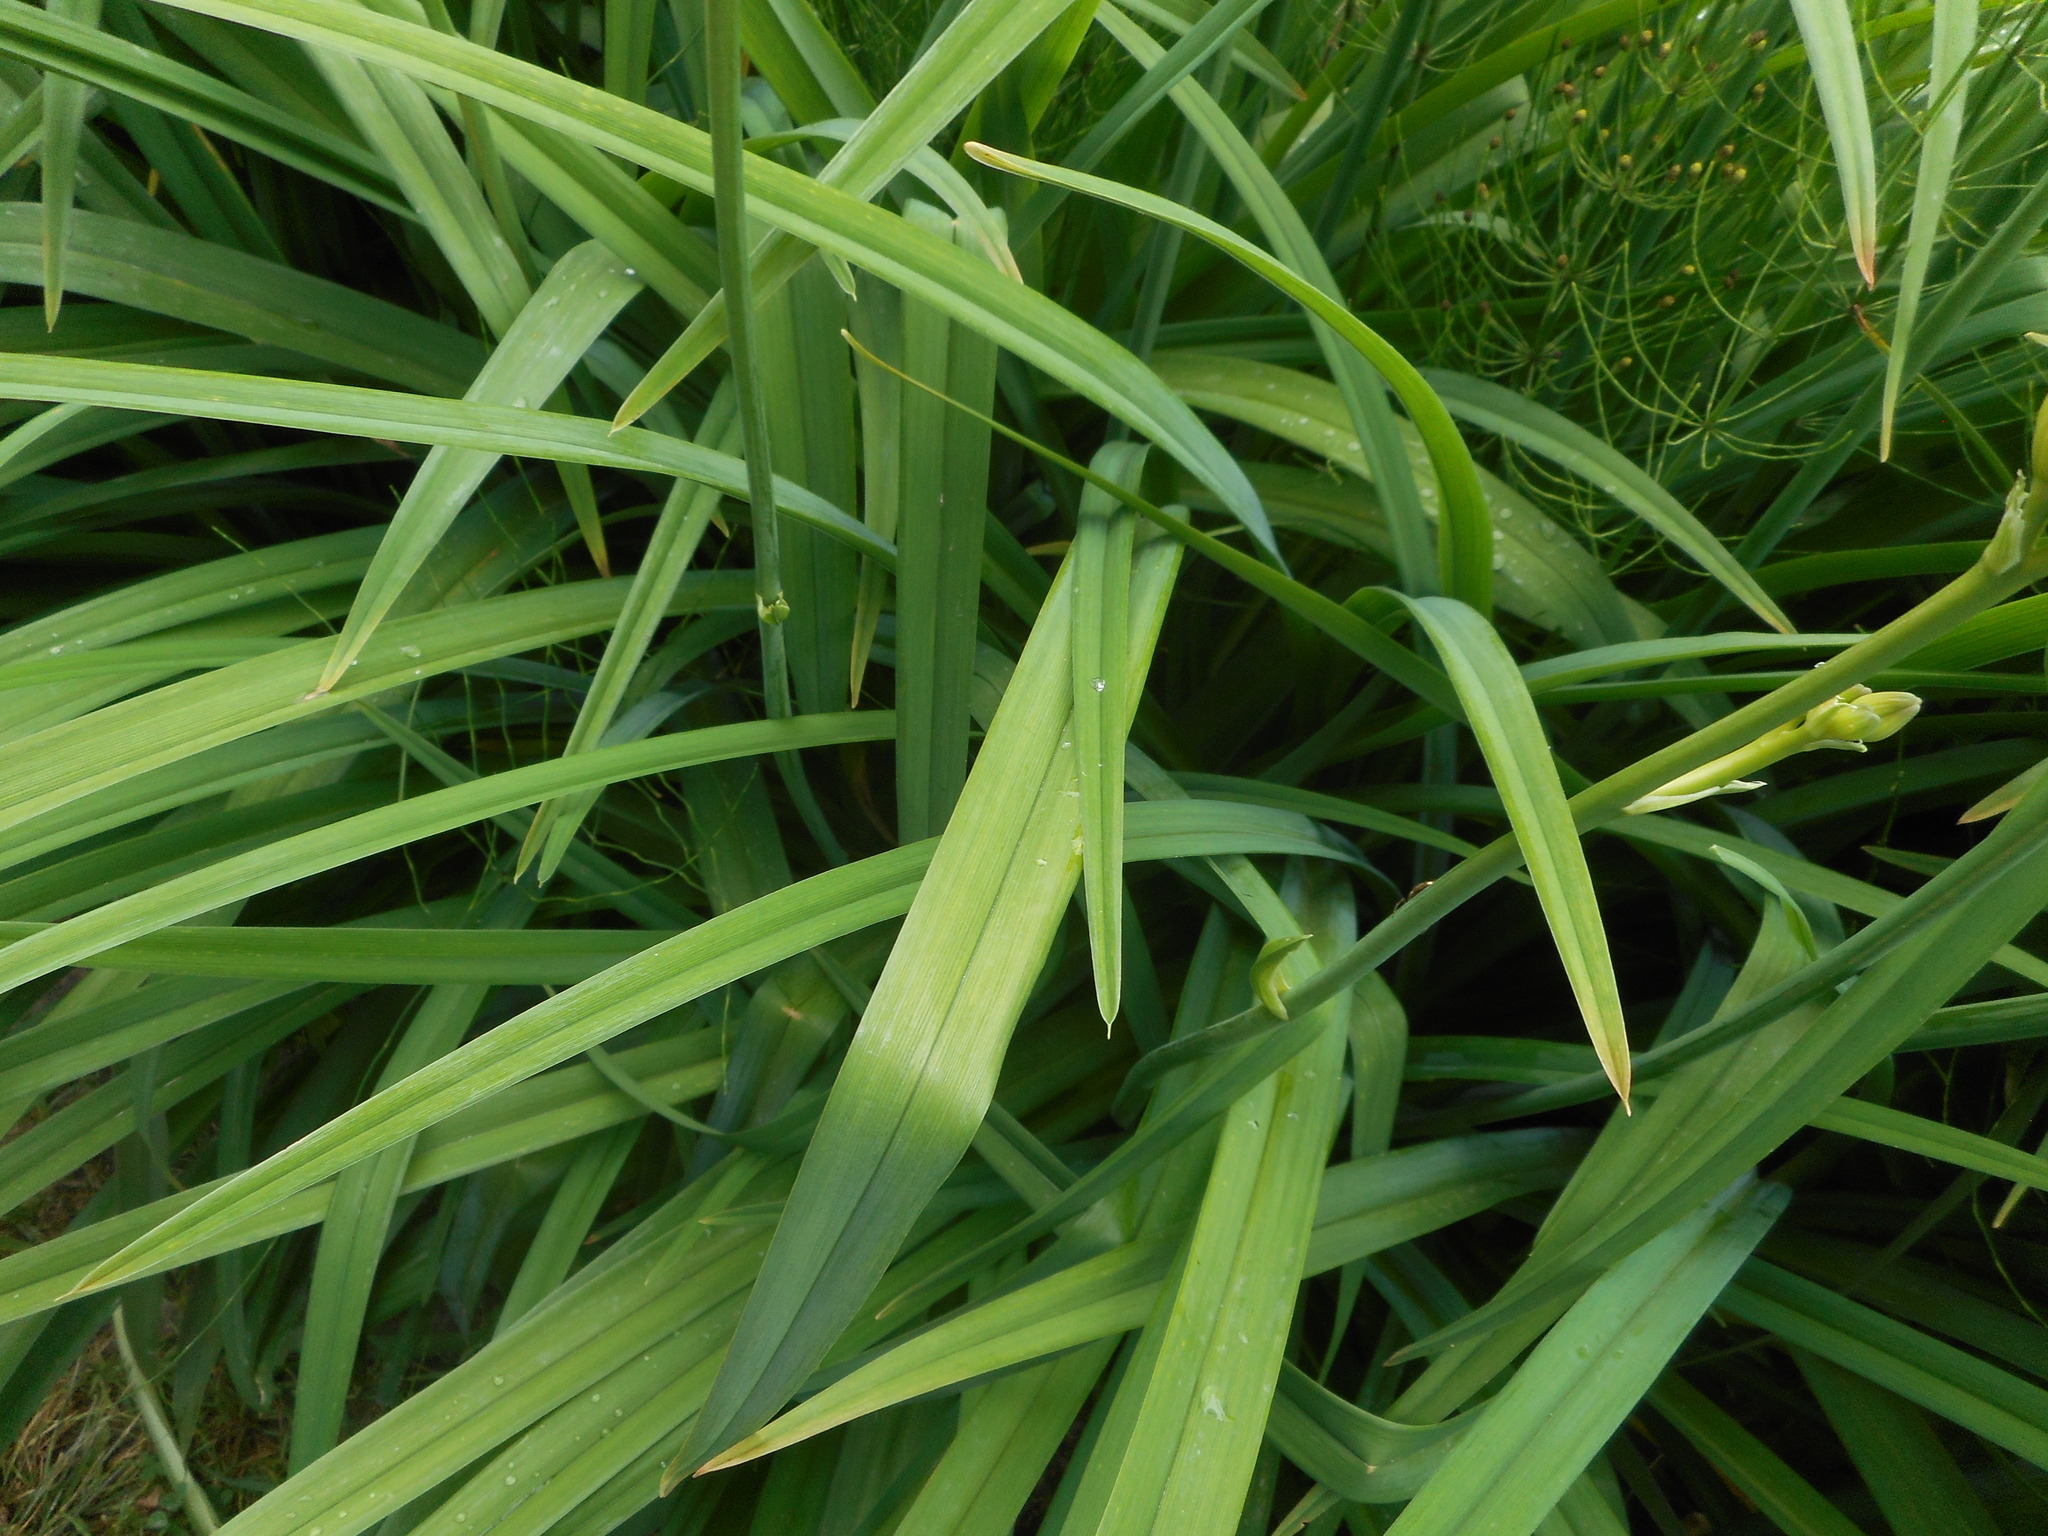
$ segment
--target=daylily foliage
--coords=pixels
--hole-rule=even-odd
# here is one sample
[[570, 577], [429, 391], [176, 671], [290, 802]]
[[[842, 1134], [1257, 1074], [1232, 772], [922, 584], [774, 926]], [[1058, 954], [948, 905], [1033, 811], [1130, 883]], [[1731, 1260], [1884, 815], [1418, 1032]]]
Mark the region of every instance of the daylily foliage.
[[[2048, 216], [2042, 4], [1415, 0], [0, 0], [0, 881], [0, 1173], [14, 1238], [0, 1265], [0, 1424], [15, 1438], [107, 1371], [138, 1412], [162, 1527], [245, 1536], [1333, 1536], [1492, 1536], [2038, 1529], [2048, 1467], [2046, 1188], [2048, 799], [2041, 760], [2048, 470], [2040, 248]], [[0, 1525], [97, 1531], [103, 1511], [14, 1452]]]

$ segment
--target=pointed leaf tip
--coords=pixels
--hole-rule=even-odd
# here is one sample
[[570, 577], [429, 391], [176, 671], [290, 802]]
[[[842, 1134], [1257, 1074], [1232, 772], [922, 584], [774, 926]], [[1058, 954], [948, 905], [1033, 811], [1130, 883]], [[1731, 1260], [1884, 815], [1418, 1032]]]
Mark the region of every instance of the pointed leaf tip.
[[1626, 1115], [1632, 1116], [1632, 1055], [1625, 1041], [1620, 1042], [1618, 1052], [1612, 1051], [1607, 1043], [1595, 1040], [1596, 1052], [1604, 1074], [1616, 1092], [1621, 1106]]

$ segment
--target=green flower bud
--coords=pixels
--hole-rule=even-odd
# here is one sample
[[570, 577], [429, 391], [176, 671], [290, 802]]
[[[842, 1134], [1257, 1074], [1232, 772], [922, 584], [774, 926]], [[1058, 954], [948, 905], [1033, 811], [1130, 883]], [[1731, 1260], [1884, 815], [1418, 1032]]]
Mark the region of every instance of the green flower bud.
[[1924, 704], [1919, 696], [1903, 691], [1874, 692], [1859, 701], [1862, 708], [1875, 717], [1875, 724], [1861, 739], [1866, 742], [1880, 741], [1898, 733], [1917, 716]]
[[1903, 729], [1923, 707], [1920, 697], [1901, 691], [1875, 692], [1862, 685], [1855, 685], [1808, 711], [1801, 720], [1773, 729], [1749, 744], [1668, 783], [1624, 807], [1625, 814], [1635, 815], [1670, 809], [1708, 797], [1762, 787], [1746, 776], [1796, 753], [1826, 748], [1863, 752], [1870, 742], [1883, 740]]
[[1898, 732], [1918, 713], [1922, 702], [1917, 696], [1902, 692], [1875, 693], [1859, 684], [1808, 713], [1801, 728], [1810, 739], [1799, 751], [1828, 746], [1862, 751], [1869, 742], [1882, 740]]
[[1860, 749], [1864, 738], [1876, 723], [1875, 717], [1854, 700], [1853, 694], [1869, 692], [1859, 688], [1816, 707], [1805, 716], [1801, 729], [1809, 739], [1808, 746], [1843, 746]]

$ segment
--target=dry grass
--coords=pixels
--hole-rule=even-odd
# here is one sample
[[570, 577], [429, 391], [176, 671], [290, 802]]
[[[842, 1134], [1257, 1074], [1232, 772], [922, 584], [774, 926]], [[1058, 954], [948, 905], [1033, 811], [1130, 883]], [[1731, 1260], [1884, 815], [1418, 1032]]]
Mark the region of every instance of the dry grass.
[[[110, 1331], [102, 1331], [85, 1355], [56, 1384], [15, 1442], [0, 1453], [0, 1536], [177, 1536], [192, 1529], [175, 1509], [175, 1499], [133, 1407]], [[286, 1450], [283, 1413], [252, 1414], [237, 1400], [222, 1371], [216, 1368], [192, 1438], [190, 1464], [224, 1519], [284, 1476]]]
[[121, 1370], [109, 1336], [104, 1336], [55, 1386], [16, 1441], [0, 1457], [0, 1531], [10, 1536], [55, 1536], [66, 1531], [96, 1536], [186, 1529], [184, 1523], [161, 1509], [163, 1485], [139, 1421], [126, 1400]]

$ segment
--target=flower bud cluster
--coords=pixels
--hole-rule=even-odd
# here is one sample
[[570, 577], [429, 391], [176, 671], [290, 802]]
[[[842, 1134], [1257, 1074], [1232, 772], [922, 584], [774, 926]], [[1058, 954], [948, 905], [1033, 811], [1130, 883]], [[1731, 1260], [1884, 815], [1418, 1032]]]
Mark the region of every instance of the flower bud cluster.
[[1875, 692], [1859, 684], [1808, 712], [1798, 727], [1813, 737], [1808, 747], [1842, 747], [1862, 751], [1868, 743], [1883, 740], [1903, 729], [1918, 713], [1923, 703], [1917, 695], [1899, 691]]
[[1761, 782], [1745, 777], [1796, 753], [1828, 748], [1858, 752], [1901, 731], [1920, 711], [1923, 701], [1915, 694], [1899, 691], [1874, 691], [1864, 685], [1855, 685], [1809, 710], [1803, 717], [1764, 734], [1755, 741], [1682, 776], [1626, 806], [1626, 814], [1642, 814], [1670, 809], [1709, 797], [1760, 788]]

